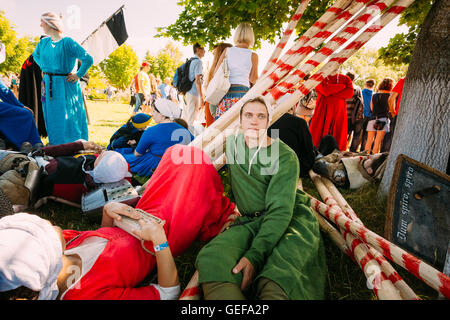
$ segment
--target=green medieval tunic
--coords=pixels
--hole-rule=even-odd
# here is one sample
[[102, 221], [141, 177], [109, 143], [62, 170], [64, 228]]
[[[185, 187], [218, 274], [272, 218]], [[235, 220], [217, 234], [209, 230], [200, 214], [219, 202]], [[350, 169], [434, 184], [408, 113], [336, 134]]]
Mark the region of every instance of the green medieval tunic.
[[[242, 215], [237, 219], [232, 227], [216, 237], [201, 250], [197, 258], [196, 265], [199, 272], [199, 283], [216, 282], [230, 282], [240, 286], [243, 273], [233, 274], [232, 270], [242, 257], [246, 257], [255, 268], [256, 273], [255, 282], [262, 277], [270, 279], [279, 285], [292, 300], [323, 299], [326, 273], [325, 252], [320, 234], [318, 221], [310, 209], [310, 199], [305, 193], [297, 189], [299, 166], [295, 152], [278, 139], [269, 146], [260, 150], [250, 166], [251, 161], [258, 148], [248, 149], [241, 133], [236, 140], [234, 136], [227, 139], [226, 156], [230, 171], [232, 191], [238, 208]], [[264, 213], [255, 218], [255, 212]]]

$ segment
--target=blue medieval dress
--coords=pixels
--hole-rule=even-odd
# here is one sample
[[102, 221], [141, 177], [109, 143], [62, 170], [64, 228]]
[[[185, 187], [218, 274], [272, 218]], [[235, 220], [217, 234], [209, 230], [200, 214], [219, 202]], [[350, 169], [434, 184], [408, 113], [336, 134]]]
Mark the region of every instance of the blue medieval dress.
[[21, 144], [24, 142], [28, 142], [33, 145], [42, 142], [38, 133], [33, 115], [29, 110], [25, 109], [23, 104], [16, 98], [9, 88], [7, 88], [0, 80], [0, 135], [17, 148], [20, 149]]
[[93, 63], [93, 58], [79, 44], [69, 37], [65, 37], [58, 41], [54, 41], [49, 37], [41, 40], [38, 44], [33, 54], [34, 59], [44, 73], [45, 93], [45, 103], [43, 103], [43, 113], [50, 144], [54, 145], [68, 143], [81, 139], [88, 140], [88, 129], [86, 113], [84, 107], [84, 103], [79, 81], [73, 82], [68, 82], [65, 77], [74, 70], [78, 58], [81, 62], [81, 66], [76, 74], [80, 79], [86, 73]]

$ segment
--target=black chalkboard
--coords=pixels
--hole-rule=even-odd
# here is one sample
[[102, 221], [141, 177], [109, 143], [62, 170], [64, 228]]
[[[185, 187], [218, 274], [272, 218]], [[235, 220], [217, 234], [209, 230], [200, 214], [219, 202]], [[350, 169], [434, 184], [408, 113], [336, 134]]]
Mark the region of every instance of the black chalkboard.
[[439, 270], [443, 272], [449, 246], [450, 236], [450, 176], [436, 170], [424, 164], [409, 158], [404, 155], [400, 155], [397, 160], [388, 200], [385, 233], [386, 238]]

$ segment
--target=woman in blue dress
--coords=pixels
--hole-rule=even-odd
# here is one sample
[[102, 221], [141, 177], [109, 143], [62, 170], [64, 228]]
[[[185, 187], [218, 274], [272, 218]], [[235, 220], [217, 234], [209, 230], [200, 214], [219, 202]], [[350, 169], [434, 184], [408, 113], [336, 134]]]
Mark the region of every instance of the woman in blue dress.
[[[50, 144], [54, 145], [68, 143], [81, 139], [88, 140], [88, 132], [87, 119], [81, 90], [79, 80], [86, 73], [93, 63], [93, 58], [76, 42], [72, 38], [62, 36], [62, 23], [59, 17], [52, 13], [47, 13], [41, 16], [41, 26], [46, 34], [50, 36], [41, 40], [38, 44], [33, 54], [34, 59], [44, 73], [45, 93], [45, 102], [43, 105], [43, 113]], [[76, 74], [72, 73], [77, 63], [77, 59], [81, 61], [81, 66]]]
[[147, 128], [143, 134], [134, 152], [129, 148], [125, 149], [116, 149], [115, 151], [122, 153], [130, 166], [130, 171], [142, 177], [150, 177], [157, 167], [163, 155], [168, 148], [176, 144], [188, 145], [194, 138], [192, 134], [186, 129], [187, 125], [180, 118], [182, 110], [174, 103], [167, 99], [159, 99], [153, 105], [153, 118], [157, 125]]

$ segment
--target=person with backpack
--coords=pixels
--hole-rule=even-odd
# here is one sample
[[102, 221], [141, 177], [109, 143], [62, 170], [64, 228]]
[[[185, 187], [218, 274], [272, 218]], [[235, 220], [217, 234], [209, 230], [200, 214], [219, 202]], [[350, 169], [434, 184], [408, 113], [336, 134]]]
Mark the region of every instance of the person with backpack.
[[[361, 88], [353, 83], [354, 90], [352, 98], [347, 100], [347, 106], [348, 128], [348, 136], [347, 138], [350, 143], [350, 136], [354, 133], [351, 139], [350, 152], [356, 152], [358, 147], [361, 143], [364, 121], [364, 108]], [[352, 83], [354, 81], [355, 77], [354, 73], [350, 72], [347, 72], [347, 76], [351, 79]]]
[[183, 119], [187, 122], [189, 127], [192, 129], [197, 111], [204, 105], [204, 94], [202, 86], [203, 66], [201, 59], [205, 56], [205, 49], [199, 44], [197, 43], [193, 45], [194, 57], [186, 61], [186, 63], [179, 67], [176, 71], [173, 82], [177, 90], [184, 95], [184, 100], [186, 107], [183, 111]]

